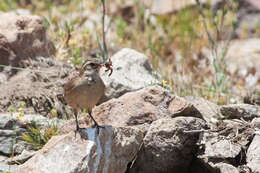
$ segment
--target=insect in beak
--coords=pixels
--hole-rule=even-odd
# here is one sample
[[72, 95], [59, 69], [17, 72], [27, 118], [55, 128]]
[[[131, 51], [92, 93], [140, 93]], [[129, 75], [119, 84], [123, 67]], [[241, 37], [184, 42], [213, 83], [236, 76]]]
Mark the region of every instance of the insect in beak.
[[109, 61], [103, 64], [106, 68], [105, 72], [111, 71], [110, 72], [108, 76], [111, 76], [113, 72], [112, 63], [111, 59], [109, 57]]

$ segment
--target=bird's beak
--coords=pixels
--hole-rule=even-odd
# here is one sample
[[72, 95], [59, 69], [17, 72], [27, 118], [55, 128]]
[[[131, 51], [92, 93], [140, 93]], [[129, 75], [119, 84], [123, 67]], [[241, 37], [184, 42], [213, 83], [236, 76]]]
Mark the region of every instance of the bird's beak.
[[99, 69], [104, 66], [103, 62], [102, 64], [98, 64], [98, 67]]

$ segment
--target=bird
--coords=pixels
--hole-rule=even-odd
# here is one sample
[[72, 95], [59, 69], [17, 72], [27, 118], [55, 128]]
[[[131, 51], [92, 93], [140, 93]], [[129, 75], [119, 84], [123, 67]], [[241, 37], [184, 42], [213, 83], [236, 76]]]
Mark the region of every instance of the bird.
[[105, 85], [99, 74], [100, 68], [103, 66], [110, 66], [105, 64], [104, 64], [97, 58], [88, 58], [82, 66], [80, 70], [78, 75], [75, 76], [65, 83], [64, 87], [64, 91], [65, 99], [68, 105], [72, 107], [74, 113], [76, 124], [76, 132], [80, 130], [81, 128], [79, 127], [78, 118], [78, 112], [83, 109], [86, 109], [90, 117], [94, 122], [94, 129], [96, 126], [97, 130], [97, 133], [99, 133], [99, 129], [104, 127], [99, 125], [92, 115], [92, 110], [93, 108], [98, 102], [105, 92]]

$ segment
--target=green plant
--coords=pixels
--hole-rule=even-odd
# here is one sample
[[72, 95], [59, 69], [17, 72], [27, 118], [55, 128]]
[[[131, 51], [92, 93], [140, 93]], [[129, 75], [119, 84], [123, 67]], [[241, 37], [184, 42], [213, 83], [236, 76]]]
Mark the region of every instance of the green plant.
[[57, 111], [57, 110], [53, 108], [54, 109], [51, 109], [50, 113], [52, 118], [57, 117], [58, 116]]
[[13, 105], [12, 104], [9, 108], [9, 110], [12, 117], [14, 114], [15, 109]]
[[116, 18], [115, 21], [115, 22], [117, 26], [117, 33], [118, 37], [122, 38], [123, 39], [126, 33], [127, 24], [124, 20], [120, 18]]
[[[199, 0], [195, 0], [199, 8], [199, 12], [202, 18], [202, 20], [203, 26], [206, 32], [210, 47], [212, 57], [211, 64], [214, 70], [214, 73], [215, 77], [211, 80], [206, 79], [206, 82], [211, 90], [211, 91], [218, 92], [226, 92], [228, 80], [227, 82], [227, 75], [226, 62], [225, 58], [229, 47], [230, 42], [233, 37], [235, 33], [235, 29], [237, 28], [237, 21], [236, 16], [232, 21], [232, 29], [229, 35], [229, 38], [224, 41], [221, 42], [224, 44], [220, 44], [219, 40], [221, 39], [221, 34], [225, 33], [224, 32], [224, 25], [225, 17], [227, 14], [229, 10], [235, 11], [236, 9], [236, 4], [231, 7], [223, 5], [222, 9], [212, 14], [208, 12], [209, 17], [206, 17], [206, 13], [203, 9], [201, 2]], [[213, 35], [209, 30], [207, 22], [206, 18], [211, 20], [207, 20], [212, 24], [214, 32]]]
[[6, 170], [4, 171], [2, 172], [4, 173], [12, 173], [10, 171]]
[[24, 109], [25, 103], [26, 102], [22, 101], [21, 100], [20, 105], [18, 109], [18, 114], [17, 118], [19, 119], [24, 116]]
[[15, 9], [19, 6], [18, 5], [15, 0], [1, 0], [0, 3], [0, 10], [2, 11], [6, 11], [10, 10]]
[[50, 126], [43, 130], [42, 130], [38, 127], [37, 127], [36, 123], [34, 123], [28, 128], [28, 132], [22, 134], [22, 137], [25, 142], [33, 147], [33, 149], [38, 150], [42, 148], [48, 141], [52, 136], [55, 136], [59, 134], [57, 125], [48, 125]]

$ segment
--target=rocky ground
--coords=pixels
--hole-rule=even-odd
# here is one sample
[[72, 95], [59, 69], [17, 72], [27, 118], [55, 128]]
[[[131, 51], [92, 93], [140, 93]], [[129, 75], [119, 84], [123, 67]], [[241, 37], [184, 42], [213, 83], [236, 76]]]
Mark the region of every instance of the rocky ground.
[[[236, 104], [230, 104], [218, 105], [201, 97], [193, 96], [179, 96], [172, 93], [171, 86], [162, 82], [164, 78], [154, 70], [148, 57], [141, 52], [128, 48], [119, 49], [111, 58], [113, 65], [113, 74], [109, 77], [105, 71], [101, 71], [101, 76], [107, 88], [104, 96], [93, 110], [93, 116], [101, 124], [105, 126], [98, 135], [95, 128], [91, 128], [91, 121], [83, 111], [80, 116], [80, 126], [87, 128], [75, 134], [75, 122], [72, 115], [72, 110], [66, 103], [63, 93], [63, 86], [71, 74], [77, 73], [78, 69], [65, 61], [60, 61], [55, 58], [55, 47], [51, 39], [47, 37], [43, 20], [39, 16], [25, 15], [17, 15], [13, 13], [5, 13], [0, 15], [0, 65], [11, 65], [0, 68], [0, 172], [25, 173], [31, 172], [36, 173], [81, 173], [85, 172], [96, 173], [102, 172], [109, 173], [217, 173], [260, 173], [260, 113], [259, 94], [256, 89], [246, 96], [242, 97], [243, 102]], [[231, 72], [244, 76], [249, 88], [257, 84], [258, 78], [259, 38], [249, 38], [244, 40], [232, 40], [229, 51], [227, 65]], [[153, 5], [152, 11], [158, 15], [171, 13], [184, 7], [178, 5], [175, 9]], [[248, 15], [259, 15], [257, 10], [252, 14], [252, 9], [246, 9], [241, 17], [241, 22], [247, 19]], [[209, 54], [208, 50], [204, 49], [203, 54]], [[32, 134], [31, 139], [25, 134]], [[241, 28], [236, 31], [239, 36]], [[256, 8], [258, 4], [252, 1]], [[159, 4], [158, 0], [153, 2]], [[159, 10], [162, 7], [165, 11]], [[194, 5], [193, 1], [190, 5]]]

